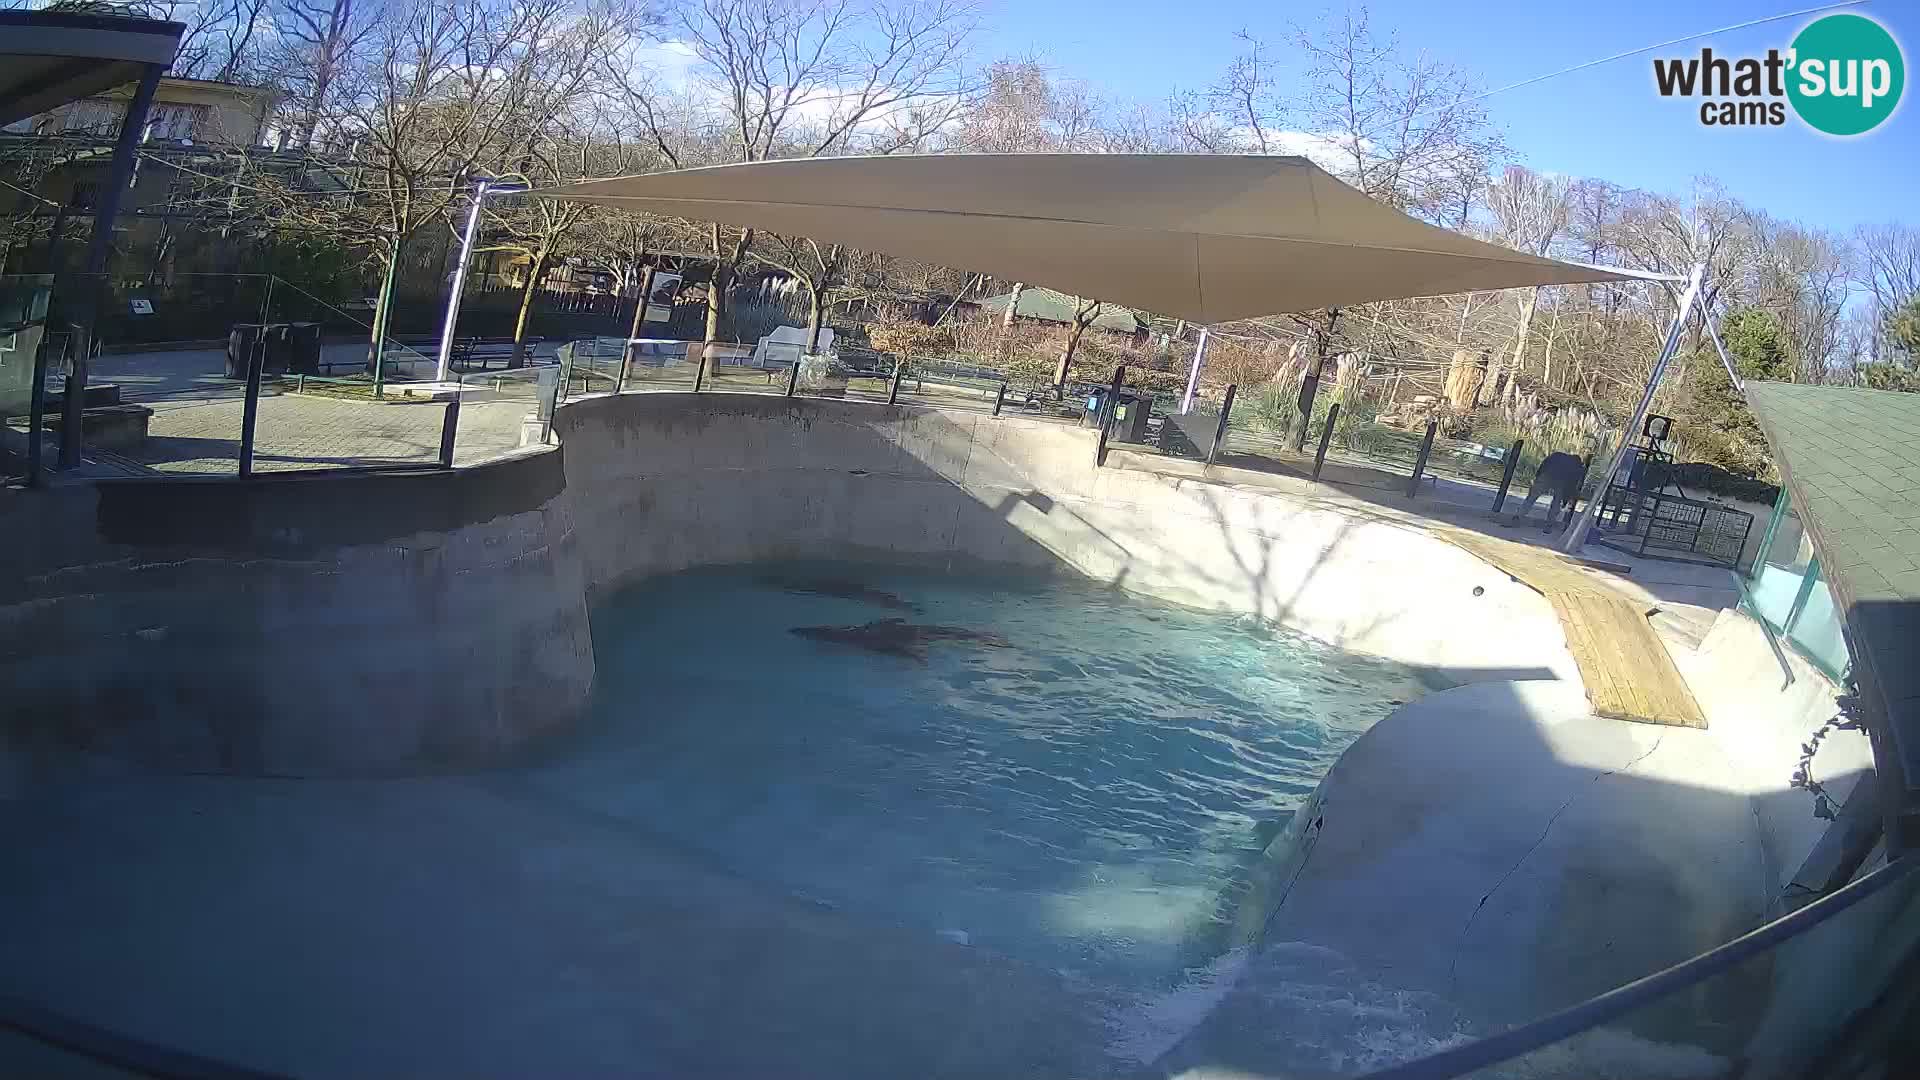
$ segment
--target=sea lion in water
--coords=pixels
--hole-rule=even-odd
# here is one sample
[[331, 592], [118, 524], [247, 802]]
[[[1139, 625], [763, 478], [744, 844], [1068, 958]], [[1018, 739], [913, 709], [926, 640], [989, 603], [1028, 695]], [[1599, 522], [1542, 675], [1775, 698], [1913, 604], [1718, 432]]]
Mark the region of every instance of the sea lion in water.
[[1009, 647], [1009, 642], [995, 634], [949, 626], [910, 624], [900, 617], [850, 626], [813, 626], [792, 628], [790, 632], [801, 637], [860, 648], [879, 654], [899, 656], [924, 661], [929, 643], [939, 641], [959, 641], [997, 648]]
[[796, 594], [825, 596], [852, 600], [894, 610], [918, 611], [918, 607], [894, 594], [842, 579], [793, 579], [765, 577], [760, 579], [763, 584]]

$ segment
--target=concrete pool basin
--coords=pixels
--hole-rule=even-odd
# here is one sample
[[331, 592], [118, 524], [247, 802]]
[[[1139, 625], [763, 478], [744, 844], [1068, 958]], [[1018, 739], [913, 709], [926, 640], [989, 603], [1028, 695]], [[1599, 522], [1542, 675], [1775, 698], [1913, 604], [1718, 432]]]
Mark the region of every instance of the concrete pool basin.
[[[1510, 1022], [1716, 945], [1765, 916], [1823, 833], [1784, 779], [1821, 700], [1756, 697], [1753, 642], [1735, 620], [1678, 661], [1713, 724], [1708, 732], [1652, 729], [1589, 716], [1552, 606], [1503, 572], [1394, 515], [1257, 487], [1093, 465], [1093, 434], [1041, 421], [865, 403], [732, 395], [632, 394], [571, 402], [554, 419], [561, 446], [444, 474], [105, 484], [0, 500], [0, 534], [17, 539], [0, 604], [0, 665], [11, 691], [0, 771], [10, 874], [35, 883], [7, 903], [13, 993], [152, 1038], [303, 1075], [400, 1074], [443, 1061], [456, 1071], [691, 1069], [885, 1075], [1089, 1075], [1147, 1066], [1307, 1067], [1244, 1035], [1274, 1003], [1223, 977], [1160, 1020], [1117, 1040], [1107, 1008], [1058, 976], [945, 940], [886, 934], [741, 882], [653, 836], [630, 868], [596, 866], [576, 841], [611, 826], [531, 800], [501, 768], [581, 728], [596, 681], [590, 605], [635, 582], [700, 567], [827, 558], [938, 571], [1063, 575], [1204, 610], [1258, 616], [1345, 651], [1420, 668], [1440, 691], [1394, 712], [1333, 768], [1319, 797], [1269, 851], [1283, 875], [1245, 947], [1304, 941], [1383, 987], [1444, 998], [1462, 1032]], [[1821, 773], [1851, 783], [1867, 761], [1862, 740], [1826, 746]], [[752, 1017], [738, 1038], [675, 1036], [690, 1015]], [[848, 1058], [840, 1034], [885, 1028], [884, 1053]], [[116, 931], [77, 949], [56, 932], [73, 916]], [[437, 999], [420, 1027], [382, 1018]], [[249, 959], [301, 938], [268, 972]], [[1600, 879], [1618, 902], [1578, 903]], [[453, 1051], [464, 1025], [491, 1033]], [[1666, 910], [1658, 935], [1633, 933]]]

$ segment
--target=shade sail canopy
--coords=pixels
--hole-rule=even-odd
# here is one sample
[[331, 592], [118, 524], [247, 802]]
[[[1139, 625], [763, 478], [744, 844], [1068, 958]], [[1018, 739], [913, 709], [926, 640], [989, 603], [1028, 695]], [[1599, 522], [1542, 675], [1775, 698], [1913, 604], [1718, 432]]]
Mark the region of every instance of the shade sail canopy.
[[768, 161], [578, 182], [533, 193], [814, 239], [959, 268], [1204, 323], [1373, 301], [1528, 286], [1621, 280], [1631, 275], [1526, 255], [1423, 223], [1367, 198], [1301, 157], [1048, 154], [857, 157]]

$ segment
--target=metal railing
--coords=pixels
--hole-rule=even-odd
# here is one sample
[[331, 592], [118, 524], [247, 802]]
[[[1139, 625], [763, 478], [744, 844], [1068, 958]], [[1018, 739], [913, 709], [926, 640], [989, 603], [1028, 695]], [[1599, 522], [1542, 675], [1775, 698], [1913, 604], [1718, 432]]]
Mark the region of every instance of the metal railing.
[[1366, 1074], [1363, 1080], [1452, 1080], [1550, 1046], [1599, 1027], [1727, 971], [1810, 930], [1901, 881], [1920, 866], [1920, 856], [1910, 856], [1883, 865], [1816, 900], [1712, 950], [1522, 1026], [1422, 1058]]

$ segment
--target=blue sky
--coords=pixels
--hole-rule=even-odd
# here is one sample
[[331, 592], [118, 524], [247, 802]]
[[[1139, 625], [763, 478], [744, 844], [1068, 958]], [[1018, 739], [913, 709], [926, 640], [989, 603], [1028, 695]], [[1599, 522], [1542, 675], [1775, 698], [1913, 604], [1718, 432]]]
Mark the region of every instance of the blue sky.
[[[1651, 57], [1697, 55], [1702, 43], [1731, 56], [1760, 55], [1769, 47], [1784, 48], [1810, 16], [1721, 35], [1602, 66], [1488, 98], [1487, 105], [1523, 164], [1544, 171], [1599, 177], [1627, 186], [1681, 194], [1698, 174], [1716, 177], [1734, 196], [1777, 216], [1842, 230], [1867, 222], [1920, 220], [1920, 107], [1910, 84], [1897, 115], [1866, 136], [1840, 141], [1815, 133], [1790, 116], [1786, 127], [1715, 129], [1700, 125], [1696, 103], [1660, 98], [1653, 89]], [[1232, 55], [1240, 28], [1276, 43], [1287, 37], [1289, 20], [1311, 23], [1323, 7], [1258, 0], [1208, 0], [1173, 5], [1132, 0], [998, 0], [982, 50], [988, 55], [1036, 55], [1064, 77], [1084, 79], [1111, 97], [1159, 100], [1175, 85], [1196, 88], [1212, 80]], [[1604, 3], [1540, 2], [1536, 0], [1379, 0], [1368, 5], [1376, 32], [1395, 29], [1404, 48], [1420, 48], [1478, 74], [1488, 89], [1658, 41], [1818, 4], [1819, 0], [1621, 0]], [[1911, 85], [1920, 41], [1920, 0], [1881, 0], [1853, 10], [1876, 17], [1902, 43]]]

